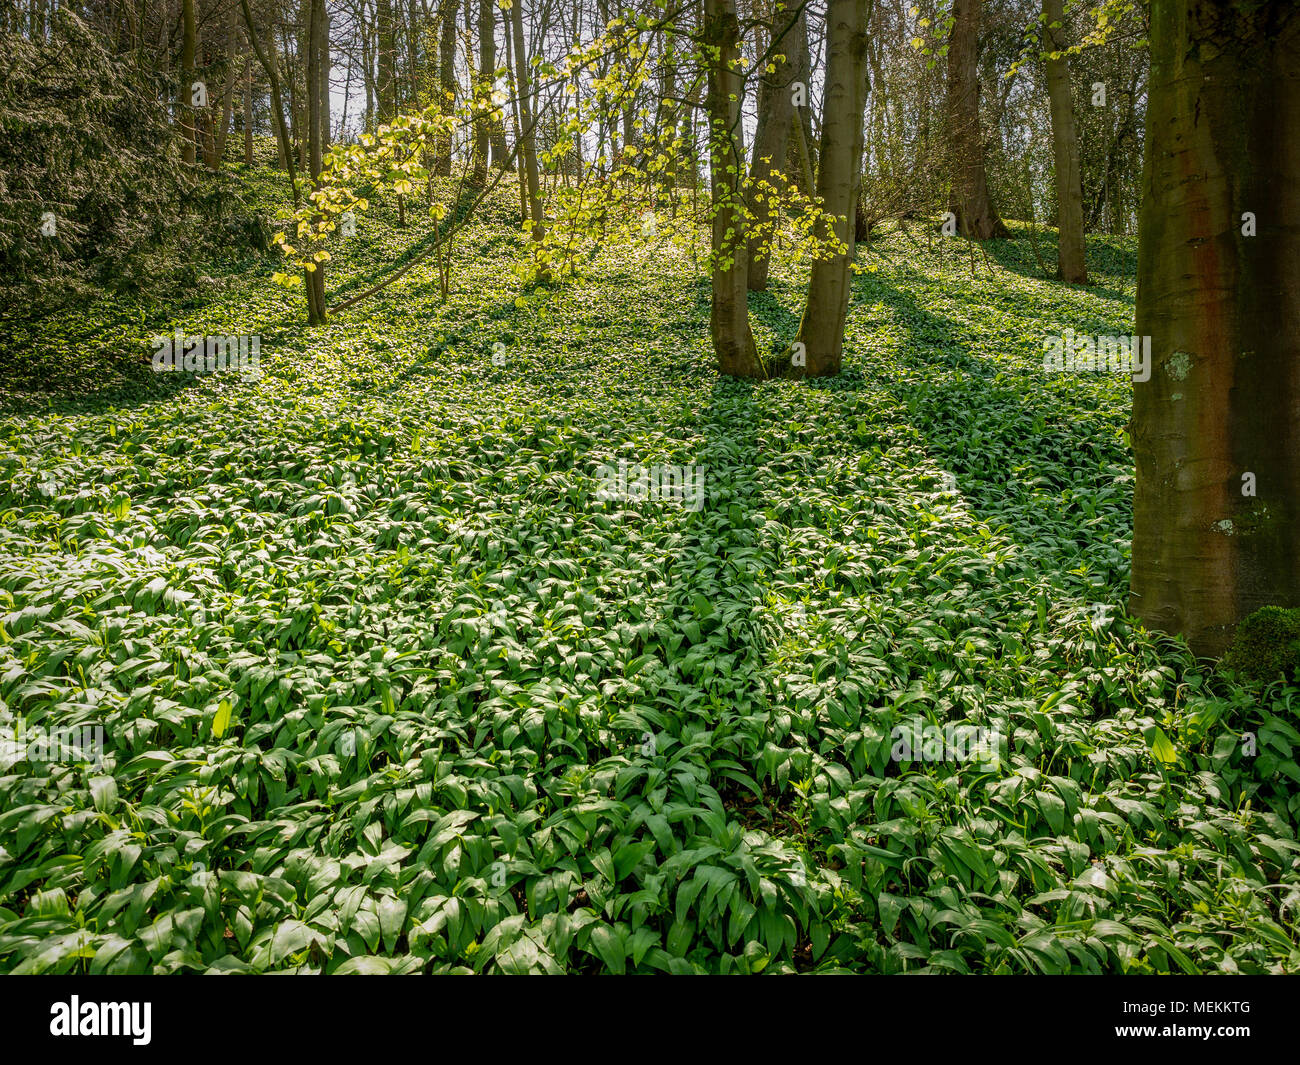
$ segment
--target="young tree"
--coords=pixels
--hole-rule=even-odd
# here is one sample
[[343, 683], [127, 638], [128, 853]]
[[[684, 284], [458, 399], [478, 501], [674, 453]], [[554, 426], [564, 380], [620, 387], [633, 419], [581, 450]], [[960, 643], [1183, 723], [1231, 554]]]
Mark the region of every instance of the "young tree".
[[1294, 240], [1300, 224], [1300, 50], [1300, 6], [1241, 0], [1167, 0], [1152, 6], [1151, 65], [1137, 287], [1137, 333], [1152, 337], [1151, 379], [1135, 383], [1131, 436], [1136, 462], [1130, 611], [1152, 628], [1183, 635], [1197, 654], [1219, 654], [1239, 621], [1262, 605], [1300, 606], [1300, 556], [1294, 548], [1300, 513], [1300, 268]]

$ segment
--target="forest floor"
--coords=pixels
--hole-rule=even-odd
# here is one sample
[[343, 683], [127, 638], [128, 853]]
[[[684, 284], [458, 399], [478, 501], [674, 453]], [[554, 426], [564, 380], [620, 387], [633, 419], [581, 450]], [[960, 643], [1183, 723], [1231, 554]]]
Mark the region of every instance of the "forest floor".
[[[26, 327], [0, 419], [0, 708], [16, 741], [0, 749], [0, 969], [21, 971], [322, 970], [1053, 972], [1299, 971], [1295, 688], [1246, 689], [1125, 617], [1133, 466], [1125, 435], [1132, 386], [1124, 375], [1045, 372], [1045, 336], [1132, 332], [1135, 241], [1091, 239], [1092, 287], [1074, 289], [1041, 277], [1027, 231], [980, 254], [915, 227], [860, 249], [842, 376], [827, 382], [721, 382], [713, 369], [704, 265], [665, 242], [605, 248], [582, 279], [543, 289], [519, 282], [518, 200], [503, 191], [459, 241], [446, 303], [430, 262], [321, 329], [304, 326], [301, 295], [271, 285], [272, 258], [215, 263], [183, 303], [108, 301]], [[335, 299], [359, 292], [428, 240], [428, 222], [402, 230], [379, 208], [329, 266]], [[262, 375], [151, 373], [149, 337], [258, 334]], [[620, 462], [704, 470], [700, 509], [673, 498], [602, 500], [600, 469]], [[761, 349], [794, 336], [806, 273], [790, 267], [751, 306]], [[40, 759], [22, 741], [79, 726], [103, 727], [102, 760]], [[269, 197], [275, 178], [261, 171], [245, 178]]]

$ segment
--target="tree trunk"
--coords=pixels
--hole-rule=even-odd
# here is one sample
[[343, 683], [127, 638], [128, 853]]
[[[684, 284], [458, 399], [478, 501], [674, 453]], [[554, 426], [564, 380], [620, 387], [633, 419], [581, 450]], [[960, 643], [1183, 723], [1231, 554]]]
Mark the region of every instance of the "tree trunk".
[[424, 74], [421, 48], [423, 37], [417, 0], [408, 0], [406, 12], [407, 72], [406, 86], [408, 91], [399, 101], [399, 111], [418, 110], [418, 102], [421, 98], [421, 85]]
[[1300, 606], [1300, 555], [1294, 548], [1300, 520], [1300, 262], [1292, 239], [1300, 223], [1300, 6], [1237, 0], [1170, 0], [1154, 5], [1137, 287], [1137, 333], [1152, 338], [1151, 380], [1135, 383], [1131, 436], [1136, 462], [1130, 611], [1152, 628], [1183, 635], [1196, 654], [1216, 655], [1224, 650], [1238, 621], [1263, 605]]
[[[617, 171], [615, 124], [608, 118], [609, 108], [602, 106], [603, 94], [597, 94], [597, 128], [596, 155], [598, 162], [598, 171], [602, 178], [611, 172]], [[596, 18], [599, 31], [603, 33], [610, 19], [608, 0], [596, 0]], [[607, 51], [597, 59], [596, 70], [599, 80], [608, 77], [611, 61]]]
[[[533, 242], [541, 243], [545, 236], [544, 219], [535, 136], [535, 116], [531, 94], [529, 68], [523, 31], [522, 0], [514, 0], [509, 11], [513, 42], [513, 58], [515, 66], [520, 128], [519, 133], [519, 146], [525, 172], [529, 216], [532, 221], [531, 230]], [[539, 265], [537, 280], [546, 281], [549, 276], [544, 263]]]
[[843, 253], [815, 260], [798, 338], [805, 348], [807, 377], [836, 376], [841, 370], [844, 328], [851, 288], [851, 268], [855, 247], [855, 215], [860, 187], [863, 144], [863, 120], [867, 97], [867, 27], [871, 0], [829, 0], [827, 11], [827, 65], [817, 192], [829, 214], [836, 216], [835, 236], [846, 247]]
[[253, 166], [253, 80], [251, 63], [246, 60], [244, 79], [243, 108], [243, 121], [244, 125], [243, 136], [244, 160], [246, 166]]
[[[662, 93], [656, 125], [658, 142], [661, 150], [675, 143], [679, 136], [680, 127], [679, 116], [679, 105], [676, 100], [677, 92], [677, 57], [672, 36], [666, 34], [661, 55], [663, 71]], [[667, 160], [664, 170], [664, 179], [669, 189], [676, 189], [678, 175], [677, 171], [678, 149], [667, 150]], [[581, 181], [581, 137], [578, 141], [579, 157], [579, 178]], [[676, 197], [670, 197], [669, 207], [675, 214], [676, 206]], [[578, 74], [574, 73], [574, 88], [578, 89]]]
[[709, 139], [712, 198], [712, 293], [710, 331], [720, 374], [745, 378], [762, 378], [764, 371], [758, 357], [748, 317], [747, 296], [747, 251], [741, 189], [744, 160], [742, 109], [744, 79], [738, 65], [739, 25], [734, 0], [703, 0], [703, 34], [708, 72], [707, 111], [710, 125]]
[[331, 110], [331, 90], [330, 85], [331, 75], [330, 22], [327, 5], [323, 2], [319, 7], [317, 16], [321, 23], [317, 37], [318, 85], [320, 113], [320, 134], [322, 150], [328, 149], [330, 144], [332, 119]]
[[[290, 111], [293, 118], [293, 131], [297, 154], [298, 167], [301, 172], [309, 172], [310, 164], [309, 128], [310, 124], [309, 112], [311, 91], [308, 80], [308, 68], [311, 64], [308, 54], [311, 36], [311, 0], [301, 0], [295, 60], [289, 67], [288, 85], [290, 97]], [[289, 32], [286, 26], [283, 53], [287, 56], [289, 52]], [[300, 89], [295, 65], [302, 65], [302, 84]]]
[[246, 56], [241, 67], [234, 62], [233, 47], [227, 83], [223, 92], [221, 111], [221, 116], [214, 131], [211, 165], [213, 169], [219, 169], [224, 158], [225, 149], [233, 112], [233, 102], [236, 84], [244, 80], [249, 64]]
[[[489, 138], [491, 165], [500, 168], [507, 166], [511, 156], [506, 144], [504, 114], [494, 111], [489, 119]], [[497, 61], [494, 54], [493, 69], [487, 72], [491, 85], [495, 82], [494, 74]], [[489, 0], [491, 15], [495, 20], [496, 0]], [[503, 21], [503, 33], [508, 35], [510, 31], [507, 25]]]
[[358, 31], [360, 37], [362, 57], [363, 80], [365, 88], [365, 114], [364, 127], [368, 130], [373, 129], [376, 122], [377, 113], [375, 101], [375, 87], [374, 35], [371, 31], [369, 20], [364, 18], [359, 20]]
[[790, 134], [794, 117], [792, 97], [793, 66], [786, 58], [791, 20], [789, 13], [783, 10], [779, 13], [769, 13], [767, 19], [769, 50], [768, 63], [776, 68], [770, 73], [764, 70], [759, 89], [758, 117], [750, 176], [755, 193], [751, 207], [756, 233], [750, 235], [749, 247], [748, 288], [755, 291], [767, 289], [771, 242], [775, 239], [771, 229], [776, 221], [772, 195], [783, 193], [788, 182], [786, 169]]
[[[520, 148], [515, 155], [515, 166], [521, 215], [521, 220], [530, 218], [525, 160], [522, 150], [522, 139], [519, 132], [523, 129], [520, 119], [518, 93], [514, 85], [514, 76], [512, 72], [509, 107], [510, 115], [515, 142]], [[505, 37], [505, 50], [508, 70], [514, 72], [513, 43], [512, 35], [508, 25]]]
[[637, 146], [637, 134], [635, 125], [636, 109], [636, 90], [626, 91], [621, 106], [621, 115], [623, 147], [619, 162], [630, 167], [636, 166]]
[[249, 62], [246, 55], [241, 69], [236, 62], [238, 50], [237, 11], [233, 6], [228, 10], [226, 32], [228, 68], [226, 85], [223, 93], [220, 123], [216, 128], [213, 144], [213, 169], [220, 168], [224, 155], [227, 138], [231, 123], [234, 93], [237, 85], [246, 79]]
[[392, 6], [392, 0], [377, 0], [377, 114], [379, 123], [385, 123], [397, 114], [396, 93], [397, 89], [395, 67], [395, 43]]
[[[440, 10], [440, 36], [439, 55], [441, 95], [440, 110], [443, 115], [451, 115], [454, 111], [455, 94], [457, 86], [455, 74], [457, 0], [443, 0]], [[452, 172], [452, 137], [450, 133], [439, 135], [434, 171], [440, 176], [450, 176]]]
[[241, 8], [251, 44], [257, 57], [267, 76], [270, 85], [272, 120], [276, 133], [282, 160], [288, 173], [295, 207], [300, 204], [300, 195], [297, 185], [297, 174], [288, 127], [284, 115], [280, 81], [274, 43], [274, 33], [270, 35], [270, 48], [264, 48], [256, 31], [248, 0], [241, 0]]
[[[319, 179], [323, 164], [323, 127], [322, 88], [323, 80], [320, 75], [321, 57], [325, 49], [322, 39], [326, 25], [324, 8], [325, 0], [309, 0], [306, 58], [307, 66], [305, 79], [308, 117], [308, 160], [313, 183]], [[324, 281], [325, 263], [316, 263], [315, 268], [307, 273], [306, 280], [310, 325], [324, 324], [326, 320], [325, 286]]]
[[181, 112], [182, 156], [185, 163], [194, 164], [196, 160], [195, 138], [196, 134], [193, 96], [195, 77], [195, 58], [197, 42], [197, 28], [195, 8], [195, 0], [182, 0], [183, 39], [182, 44]]
[[792, 107], [793, 118], [788, 149], [789, 159], [789, 170], [797, 179], [800, 191], [809, 197], [815, 192], [815, 161], [813, 157], [813, 135], [811, 97], [812, 71], [807, 22], [806, 5], [801, 3], [797, 7], [797, 15], [788, 38], [791, 47], [792, 77], [791, 85], [803, 85], [803, 104]]
[[[495, 50], [495, 27], [493, 15], [494, 0], [479, 0], [478, 15], [478, 25], [479, 49], [477, 94], [480, 99], [491, 90], [493, 73], [496, 67]], [[473, 179], [478, 184], [486, 184], [489, 161], [491, 134], [489, 111], [476, 107], [474, 118]], [[515, 40], [516, 52], [519, 47], [519, 41]], [[515, 5], [519, 4], [521, 0], [514, 0]]]
[[[1074, 118], [1068, 62], [1064, 54], [1055, 59], [1049, 55], [1045, 62], [1049, 94], [1054, 157], [1055, 185], [1058, 204], [1058, 278], [1068, 283], [1087, 284], [1087, 278], [1079, 143]], [[1044, 41], [1048, 53], [1061, 52], [1065, 47], [1063, 0], [1043, 0], [1043, 11], [1045, 18]]]
[[951, 209], [956, 216], [958, 228], [962, 235], [975, 240], [1009, 237], [1009, 232], [992, 204], [988, 188], [979, 110], [978, 45], [981, 0], [953, 0], [953, 20], [948, 53], [948, 113], [954, 169]]
[[[381, 124], [387, 123], [398, 114], [398, 85], [396, 73], [396, 41], [393, 17], [392, 0], [377, 0], [377, 38], [378, 82], [377, 89], [378, 119]], [[398, 227], [405, 227], [406, 223], [404, 195], [398, 194], [396, 198]]]

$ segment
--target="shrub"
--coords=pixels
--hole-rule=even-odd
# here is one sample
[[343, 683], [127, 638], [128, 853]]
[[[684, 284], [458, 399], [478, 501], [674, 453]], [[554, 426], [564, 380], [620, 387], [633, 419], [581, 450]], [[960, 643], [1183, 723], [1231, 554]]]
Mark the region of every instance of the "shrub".
[[1295, 679], [1300, 673], [1300, 609], [1287, 609], [1275, 606], [1266, 606], [1252, 614], [1240, 623], [1232, 644], [1222, 660], [1222, 666], [1249, 679], [1264, 682], [1276, 680], [1279, 674], [1283, 674], [1289, 679]]
[[[4, 72], [0, 80], [0, 293], [7, 315], [32, 316], [95, 291], [152, 294], [181, 282], [185, 265], [232, 245], [255, 248], [263, 227], [246, 223], [248, 212], [228, 177], [183, 165], [167, 102], [176, 88], [110, 52], [96, 33], [67, 9], [58, 12], [48, 39], [32, 40], [18, 33], [0, 33]], [[54, 233], [43, 232], [43, 218], [52, 215]]]

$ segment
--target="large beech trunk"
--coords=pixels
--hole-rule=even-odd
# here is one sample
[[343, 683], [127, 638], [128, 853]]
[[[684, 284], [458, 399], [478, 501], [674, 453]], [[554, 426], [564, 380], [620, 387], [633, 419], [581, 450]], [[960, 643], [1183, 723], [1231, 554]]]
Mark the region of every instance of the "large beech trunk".
[[959, 232], [969, 238], [979, 240], [1009, 236], [1009, 232], [992, 204], [987, 183], [984, 148], [979, 115], [978, 40], [981, 0], [953, 0], [953, 19], [948, 52], [948, 107], [949, 129], [954, 166], [951, 210], [956, 215]]
[[1131, 436], [1136, 462], [1130, 611], [1152, 628], [1183, 635], [1195, 653], [1214, 655], [1224, 650], [1238, 621], [1263, 605], [1300, 606], [1300, 552], [1295, 551], [1300, 518], [1300, 261], [1294, 240], [1300, 224], [1300, 6], [1249, 0], [1164, 0], [1153, 5], [1150, 78], [1137, 288], [1137, 334], [1152, 337], [1151, 380], [1135, 383]]

